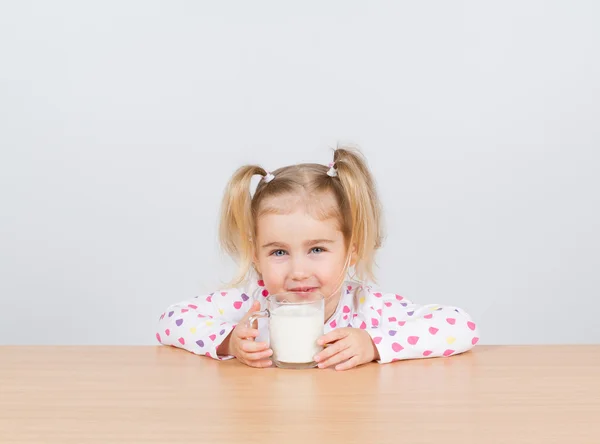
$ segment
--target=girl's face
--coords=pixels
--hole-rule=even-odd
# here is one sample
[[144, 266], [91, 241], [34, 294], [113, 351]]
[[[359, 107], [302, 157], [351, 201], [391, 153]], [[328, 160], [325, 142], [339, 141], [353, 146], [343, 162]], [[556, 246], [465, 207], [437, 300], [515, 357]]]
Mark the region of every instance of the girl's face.
[[345, 277], [347, 254], [343, 233], [339, 229], [338, 221], [334, 217], [323, 220], [317, 219], [310, 214], [305, 205], [293, 204], [281, 197], [270, 201], [274, 208], [289, 207], [284, 213], [267, 212], [258, 218], [255, 257], [255, 266], [261, 275], [267, 290], [272, 294], [290, 291], [318, 291], [328, 299], [335, 294], [334, 302], [336, 306], [341, 283]]

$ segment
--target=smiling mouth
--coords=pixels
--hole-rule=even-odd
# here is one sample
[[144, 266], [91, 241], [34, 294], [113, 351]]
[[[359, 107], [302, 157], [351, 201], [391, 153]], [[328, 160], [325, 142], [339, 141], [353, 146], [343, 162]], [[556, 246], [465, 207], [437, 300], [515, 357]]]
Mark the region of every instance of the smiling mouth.
[[289, 291], [294, 292], [313, 292], [317, 290], [317, 287], [297, 287], [289, 290]]

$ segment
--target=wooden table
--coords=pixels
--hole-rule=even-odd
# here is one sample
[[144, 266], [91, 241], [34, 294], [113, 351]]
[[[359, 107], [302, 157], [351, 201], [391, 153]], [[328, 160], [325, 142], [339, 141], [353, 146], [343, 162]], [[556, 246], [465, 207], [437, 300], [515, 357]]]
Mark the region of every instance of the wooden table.
[[449, 358], [407, 361], [384, 365], [372, 364], [346, 372], [330, 370], [307, 370], [251, 369], [236, 361], [218, 362], [170, 347], [40, 347], [0, 346], [0, 443], [126, 443], [143, 442], [166, 443], [369, 443], [545, 443], [600, 443], [600, 346], [478, 346], [472, 352]]

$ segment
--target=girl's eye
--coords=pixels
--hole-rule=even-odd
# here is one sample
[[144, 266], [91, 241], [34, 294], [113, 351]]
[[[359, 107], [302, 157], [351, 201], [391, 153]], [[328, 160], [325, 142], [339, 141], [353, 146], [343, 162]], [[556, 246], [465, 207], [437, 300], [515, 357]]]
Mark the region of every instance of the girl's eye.
[[[280, 257], [286, 254], [287, 253], [283, 250], [276, 250], [272, 252], [271, 251], [271, 255]], [[278, 254], [281, 253], [283, 254]]]
[[320, 247], [315, 247], [310, 250], [316, 253], [320, 253], [324, 251], [324, 249]]

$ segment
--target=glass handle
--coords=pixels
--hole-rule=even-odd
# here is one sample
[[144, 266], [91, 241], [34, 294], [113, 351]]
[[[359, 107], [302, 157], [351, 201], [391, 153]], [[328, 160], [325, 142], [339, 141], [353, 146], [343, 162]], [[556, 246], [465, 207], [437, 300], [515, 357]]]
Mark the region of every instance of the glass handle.
[[270, 313], [268, 309], [264, 309], [266, 310], [256, 312], [253, 314], [248, 318], [247, 327], [252, 328], [254, 328], [253, 325], [258, 319], [264, 318], [268, 318], [270, 317]]

